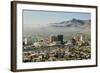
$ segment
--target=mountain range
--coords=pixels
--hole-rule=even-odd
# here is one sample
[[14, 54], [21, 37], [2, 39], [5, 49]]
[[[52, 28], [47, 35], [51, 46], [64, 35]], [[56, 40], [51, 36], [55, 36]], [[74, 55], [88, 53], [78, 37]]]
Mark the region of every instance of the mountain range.
[[90, 27], [91, 26], [90, 23], [91, 25], [91, 20], [81, 20], [73, 18], [73, 19], [59, 22], [54, 23], [50, 23], [51, 25], [49, 26], [56, 27]]

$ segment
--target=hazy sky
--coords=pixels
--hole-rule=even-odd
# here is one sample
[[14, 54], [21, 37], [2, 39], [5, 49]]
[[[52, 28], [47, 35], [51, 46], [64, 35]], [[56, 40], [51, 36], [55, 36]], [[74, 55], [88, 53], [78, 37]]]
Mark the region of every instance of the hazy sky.
[[34, 26], [39, 26], [40, 24], [40, 26], [50, 23], [54, 23], [64, 21], [69, 20], [73, 18], [79, 19], [86, 20], [91, 18], [90, 13], [85, 13], [71, 12], [56, 12], [52, 11], [54, 12], [50, 11], [42, 11], [28, 10], [23, 10], [23, 22], [24, 26], [32, 26], [30, 25], [34, 24]]

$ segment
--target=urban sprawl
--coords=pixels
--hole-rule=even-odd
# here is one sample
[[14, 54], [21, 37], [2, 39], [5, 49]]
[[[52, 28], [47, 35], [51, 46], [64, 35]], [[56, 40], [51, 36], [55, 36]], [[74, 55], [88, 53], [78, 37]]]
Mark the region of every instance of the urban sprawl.
[[73, 60], [77, 60], [90, 59], [91, 57], [91, 46], [90, 41], [92, 41], [88, 38], [87, 37], [87, 36], [82, 33], [77, 33], [75, 36], [68, 40], [64, 40], [64, 36], [60, 34], [56, 35], [51, 35], [46, 38], [41, 38], [41, 39], [28, 36], [29, 37], [23, 37], [23, 62], [40, 62], [55, 61], [62, 61]]

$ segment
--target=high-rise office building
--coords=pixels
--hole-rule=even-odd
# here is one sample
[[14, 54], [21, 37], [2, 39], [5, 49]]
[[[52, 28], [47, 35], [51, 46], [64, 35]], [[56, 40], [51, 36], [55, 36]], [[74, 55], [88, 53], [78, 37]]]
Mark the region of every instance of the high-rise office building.
[[60, 43], [63, 44], [63, 35], [58, 35], [58, 41], [62, 42]]

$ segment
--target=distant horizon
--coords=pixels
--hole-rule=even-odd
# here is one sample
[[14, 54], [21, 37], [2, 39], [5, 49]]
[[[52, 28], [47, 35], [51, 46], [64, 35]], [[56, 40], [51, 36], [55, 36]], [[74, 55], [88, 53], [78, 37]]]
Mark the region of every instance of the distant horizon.
[[[59, 22], [68, 21], [74, 19], [79, 20], [85, 20], [85, 19], [81, 19], [73, 18], [72, 19], [66, 20], [58, 21], [59, 24]], [[90, 19], [86, 19], [87, 20], [92, 20]], [[58, 22], [54, 22], [52, 23], [56, 23]], [[47, 23], [45, 24], [49, 24], [51, 23]], [[32, 24], [34, 24], [33, 22]]]
[[90, 13], [76, 12], [70, 12], [56, 11], [47, 11], [33, 10], [23, 10], [23, 21], [24, 27], [30, 27], [34, 25], [34, 27], [41, 27], [47, 25], [49, 23], [55, 23], [65, 21], [74, 19], [85, 20], [90, 20], [91, 18], [91, 14]]

